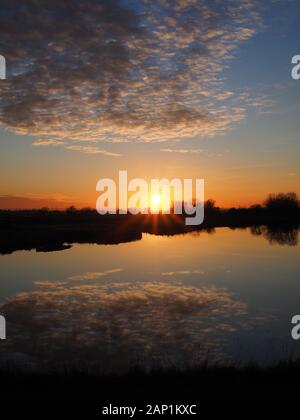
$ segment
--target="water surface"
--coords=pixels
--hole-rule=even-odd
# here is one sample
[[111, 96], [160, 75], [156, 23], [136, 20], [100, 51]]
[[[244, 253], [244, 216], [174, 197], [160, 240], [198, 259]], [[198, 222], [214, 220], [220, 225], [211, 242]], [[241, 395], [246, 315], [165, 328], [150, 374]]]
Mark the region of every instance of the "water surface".
[[146, 366], [174, 365], [180, 367], [200, 363], [204, 360], [241, 363], [251, 360], [266, 364], [280, 358], [300, 356], [300, 343], [291, 339], [291, 317], [300, 312], [299, 251], [296, 232], [272, 235], [265, 229], [238, 229], [218, 228], [213, 233], [201, 232], [169, 237], [143, 234], [142, 240], [116, 245], [73, 245], [70, 249], [54, 252], [19, 251], [9, 255], [0, 256], [1, 269], [0, 300], [2, 305], [0, 312], [7, 318], [7, 340], [0, 342], [1, 360], [12, 359], [21, 366], [27, 366], [33, 369], [62, 366], [69, 363], [87, 365], [92, 364], [119, 371], [137, 363]]

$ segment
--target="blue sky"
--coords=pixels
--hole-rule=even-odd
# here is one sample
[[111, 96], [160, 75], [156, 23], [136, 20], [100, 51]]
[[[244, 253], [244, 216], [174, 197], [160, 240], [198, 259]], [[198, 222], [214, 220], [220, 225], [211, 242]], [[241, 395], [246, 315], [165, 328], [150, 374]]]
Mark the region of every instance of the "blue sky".
[[[234, 15], [228, 5], [235, 2], [221, 2], [224, 12], [215, 23], [213, 2], [199, 1], [195, 10], [185, 8], [184, 1], [172, 2], [166, 9], [162, 0], [134, 8], [132, 2], [128, 11], [124, 2], [113, 2], [110, 10], [94, 10], [100, 21], [99, 28], [87, 12], [84, 30], [78, 33], [67, 26], [67, 21], [77, 22], [76, 13], [68, 20], [68, 9], [60, 10], [57, 1], [50, 3], [58, 14], [61, 28], [53, 35], [48, 14], [39, 9], [40, 17], [46, 23], [37, 40], [32, 30], [29, 10], [23, 31], [11, 27], [16, 15], [25, 13], [18, 0], [11, 3], [17, 12], [14, 16], [7, 10], [1, 11], [1, 22], [12, 28], [4, 27], [0, 45], [0, 51], [7, 59], [8, 81], [0, 81], [0, 93], [2, 97], [0, 140], [0, 194], [35, 200], [48, 200], [94, 206], [96, 180], [102, 177], [116, 177], [119, 169], [127, 169], [132, 177], [205, 177], [206, 196], [213, 197], [223, 206], [245, 204], [261, 200], [270, 192], [294, 190], [299, 193], [299, 124], [300, 82], [291, 79], [291, 57], [300, 53], [300, 4], [297, 0], [267, 1], [257, 7], [254, 0], [246, 10], [236, 7]], [[79, 66], [75, 55], [85, 47], [90, 61]], [[89, 23], [99, 38], [101, 48], [95, 53], [96, 43], [87, 27]], [[119, 10], [128, 14], [128, 22], [123, 29]], [[15, 74], [17, 67], [32, 75], [31, 79]], [[50, 63], [47, 77], [42, 71], [46, 63]], [[103, 2], [91, 0], [92, 9]], [[43, 49], [43, 43], [49, 45], [48, 56]], [[139, 32], [147, 20], [147, 32]], [[73, 75], [62, 71], [75, 67]], [[199, 29], [196, 20], [190, 20], [193, 14], [198, 17]], [[99, 117], [91, 122], [91, 112]], [[171, 80], [170, 75], [173, 71], [177, 78]], [[97, 92], [98, 97], [86, 92]], [[224, 56], [222, 48], [228, 48]], [[182, 63], [176, 57], [182, 55]]]

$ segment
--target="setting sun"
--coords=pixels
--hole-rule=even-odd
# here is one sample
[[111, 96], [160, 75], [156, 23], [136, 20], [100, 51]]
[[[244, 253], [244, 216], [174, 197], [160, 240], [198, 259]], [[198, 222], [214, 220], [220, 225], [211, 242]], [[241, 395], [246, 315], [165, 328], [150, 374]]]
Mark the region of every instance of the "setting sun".
[[151, 211], [158, 211], [160, 207], [161, 202], [161, 198], [160, 195], [156, 194], [151, 196]]

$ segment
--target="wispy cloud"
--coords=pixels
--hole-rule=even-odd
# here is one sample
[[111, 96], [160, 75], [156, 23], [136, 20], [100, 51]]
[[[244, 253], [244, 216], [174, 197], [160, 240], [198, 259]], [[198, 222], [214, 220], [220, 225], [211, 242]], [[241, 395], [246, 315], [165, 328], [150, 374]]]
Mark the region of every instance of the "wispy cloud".
[[116, 268], [114, 269], [110, 269], [98, 272], [88, 272], [81, 274], [68, 277], [68, 280], [81, 281], [88, 280], [92, 280], [97, 279], [104, 276], [107, 276], [114, 273], [118, 273], [124, 270], [121, 268]]
[[201, 149], [180, 149], [164, 148], [165, 149], [160, 149], [161, 152], [171, 153], [188, 154], [186, 153], [198, 154], [203, 152], [203, 150]]
[[106, 156], [117, 157], [121, 156], [121, 154], [107, 151], [96, 146], [84, 145], [77, 145], [69, 144], [65, 141], [58, 139], [40, 139], [33, 142], [32, 146], [36, 147], [59, 146], [63, 146], [67, 150], [75, 151], [93, 155], [97, 154], [101, 154]]
[[82, 152], [86, 154], [102, 154], [106, 156], [118, 157], [121, 156], [120, 154], [107, 151], [94, 146], [90, 146], [74, 145], [69, 145], [71, 146], [66, 146], [67, 151], [68, 150]]
[[42, 146], [55, 146], [64, 145], [65, 143], [65, 142], [59, 139], [41, 139], [34, 141], [32, 144], [32, 146], [38, 147]]
[[245, 91], [236, 97], [237, 100], [241, 101], [250, 108], [251, 108], [258, 114], [262, 115], [266, 114], [270, 114], [275, 111], [274, 110], [276, 103], [276, 101], [270, 95], [266, 94], [261, 94], [255, 95], [248, 91]]
[[[181, 139], [197, 135], [213, 135], [224, 132], [246, 117], [246, 110], [234, 93], [225, 88], [221, 73], [233, 57], [233, 53], [243, 41], [250, 39], [262, 26], [256, 1], [180, 0], [141, 0], [137, 3], [120, 0], [88, 0], [84, 2], [77, 0], [45, 0], [41, 3], [34, 0], [15, 0], [2, 4], [0, 48], [9, 63], [8, 78], [1, 83], [0, 117], [2, 124], [18, 134], [31, 135], [39, 138], [35, 146], [58, 144], [56, 140], [51, 143], [50, 138], [66, 141], [113, 142], [119, 141], [152, 142]], [[76, 145], [67, 149], [91, 154], [118, 155], [101, 149]]]
[[181, 275], [179, 276], [185, 275], [189, 275], [196, 274], [203, 275], [206, 273], [202, 270], [197, 270], [198, 269], [194, 270], [180, 270], [176, 271], [162, 272], [161, 275], [164, 276], [176, 276]]
[[162, 148], [164, 149], [160, 149], [160, 151], [165, 153], [190, 154], [200, 154], [206, 157], [212, 157], [210, 158], [217, 157], [222, 157], [223, 155], [224, 154], [211, 152], [206, 151], [203, 149], [184, 149], [166, 148]]

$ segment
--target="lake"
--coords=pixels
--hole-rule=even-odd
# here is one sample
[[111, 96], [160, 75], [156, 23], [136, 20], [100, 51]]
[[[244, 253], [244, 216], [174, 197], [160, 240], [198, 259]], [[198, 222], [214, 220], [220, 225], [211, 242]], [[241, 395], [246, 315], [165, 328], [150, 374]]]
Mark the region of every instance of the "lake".
[[71, 248], [54, 252], [19, 251], [9, 255], [0, 255], [0, 314], [5, 315], [7, 324], [7, 339], [0, 341], [1, 362], [12, 361], [20, 366], [32, 369], [59, 368], [67, 365], [96, 366], [103, 370], [122, 371], [133, 365], [145, 367], [175, 366], [179, 368], [199, 364], [204, 361], [239, 364], [250, 361], [267, 364], [282, 358], [300, 356], [300, 342], [291, 339], [291, 317], [300, 312], [299, 246], [297, 242], [297, 231], [286, 234], [271, 234], [265, 229], [238, 229], [218, 228], [210, 233], [204, 231], [172, 236], [142, 235], [142, 240], [114, 245], [74, 244]]

